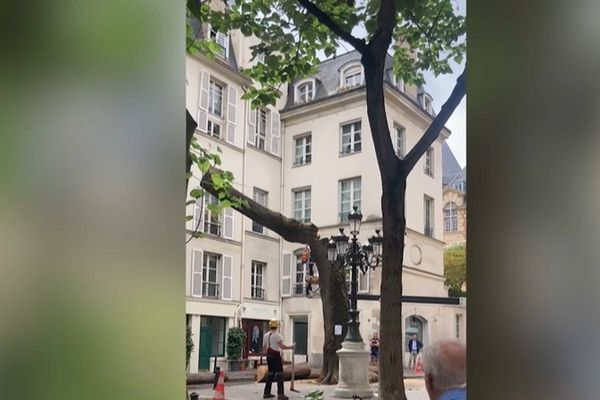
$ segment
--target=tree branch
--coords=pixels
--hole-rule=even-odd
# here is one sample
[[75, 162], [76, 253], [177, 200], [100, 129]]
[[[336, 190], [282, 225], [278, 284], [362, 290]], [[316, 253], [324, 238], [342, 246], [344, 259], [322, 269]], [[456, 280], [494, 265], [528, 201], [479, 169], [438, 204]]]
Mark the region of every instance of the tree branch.
[[197, 126], [196, 122], [187, 109], [186, 110], [186, 196], [187, 194], [187, 189], [189, 180], [188, 175], [191, 170], [192, 161], [191, 157], [190, 148], [191, 142]]
[[457, 82], [450, 96], [421, 138], [410, 151], [406, 156], [403, 162], [406, 175], [410, 172], [417, 162], [438, 137], [440, 132], [466, 93], [466, 66], [461, 75], [457, 78]]
[[330, 16], [309, 0], [297, 0], [304, 8], [318, 19], [322, 24], [326, 26], [343, 40], [347, 42], [363, 55], [366, 53], [366, 44], [364, 39], [359, 39], [355, 37], [350, 33], [341, 28]]
[[[229, 190], [228, 198], [242, 200], [241, 205], [231, 207], [249, 218], [275, 232], [287, 241], [306, 244], [311, 243], [318, 239], [318, 228], [313, 224], [303, 224], [293, 219], [288, 218], [261, 205], [237, 190], [233, 188]], [[200, 186], [210, 193], [218, 197], [218, 192], [215, 188], [212, 182], [212, 172], [218, 172], [215, 168], [203, 175]]]

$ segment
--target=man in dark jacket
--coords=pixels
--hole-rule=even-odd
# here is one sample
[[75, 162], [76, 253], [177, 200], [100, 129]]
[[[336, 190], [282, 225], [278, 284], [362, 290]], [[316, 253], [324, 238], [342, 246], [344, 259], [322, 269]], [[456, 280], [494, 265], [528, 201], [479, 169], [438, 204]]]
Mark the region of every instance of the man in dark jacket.
[[408, 345], [408, 350], [410, 354], [409, 364], [408, 368], [414, 370], [416, 367], [416, 363], [417, 357], [421, 350], [423, 346], [422, 341], [421, 343], [418, 339], [417, 341], [417, 336], [413, 334], [411, 340], [409, 340]]

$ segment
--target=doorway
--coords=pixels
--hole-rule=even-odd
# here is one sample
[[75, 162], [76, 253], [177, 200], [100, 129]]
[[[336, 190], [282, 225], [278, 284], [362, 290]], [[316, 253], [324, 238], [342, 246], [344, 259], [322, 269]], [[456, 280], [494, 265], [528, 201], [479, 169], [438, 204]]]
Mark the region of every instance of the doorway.
[[308, 321], [306, 316], [302, 316], [298, 317], [293, 317], [293, 341], [296, 343], [295, 352], [296, 355], [302, 355], [308, 357]]

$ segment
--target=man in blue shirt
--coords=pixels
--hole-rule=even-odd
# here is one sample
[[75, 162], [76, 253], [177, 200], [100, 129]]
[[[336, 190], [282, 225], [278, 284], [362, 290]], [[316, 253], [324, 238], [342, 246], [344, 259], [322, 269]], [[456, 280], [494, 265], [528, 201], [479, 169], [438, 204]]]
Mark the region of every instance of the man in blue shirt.
[[423, 351], [423, 366], [425, 374], [425, 386], [431, 400], [466, 400], [466, 346], [461, 342], [454, 340], [441, 340], [426, 347]]

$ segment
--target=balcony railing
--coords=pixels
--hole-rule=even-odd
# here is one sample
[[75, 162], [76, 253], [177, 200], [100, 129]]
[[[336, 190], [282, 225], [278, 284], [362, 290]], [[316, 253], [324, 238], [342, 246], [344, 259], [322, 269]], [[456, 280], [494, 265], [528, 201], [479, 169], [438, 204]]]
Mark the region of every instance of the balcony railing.
[[221, 236], [221, 224], [222, 223], [218, 222], [205, 221], [204, 224], [204, 232], [210, 234], [218, 236]]
[[253, 299], [257, 299], [264, 300], [265, 294], [265, 289], [257, 287], [252, 287], [251, 290], [251, 296]]
[[214, 282], [203, 282], [202, 287], [202, 296], [205, 297], [209, 297], [218, 298], [220, 295], [219, 288], [219, 284]]
[[304, 296], [306, 292], [306, 283], [302, 282], [303, 283], [296, 283], [294, 286], [294, 296]]

